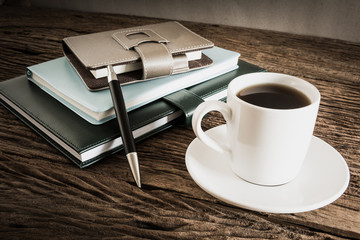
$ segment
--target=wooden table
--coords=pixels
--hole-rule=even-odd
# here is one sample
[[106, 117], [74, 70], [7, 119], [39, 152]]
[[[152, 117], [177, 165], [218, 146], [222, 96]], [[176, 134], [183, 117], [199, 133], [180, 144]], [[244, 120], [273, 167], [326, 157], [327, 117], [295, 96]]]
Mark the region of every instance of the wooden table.
[[[321, 105], [314, 134], [330, 144], [341, 153], [350, 168], [351, 178], [349, 186], [345, 193], [333, 203], [318, 210], [295, 214], [273, 214], [251, 211], [229, 205], [209, 195], [198, 187], [187, 171], [184, 160], [187, 147], [195, 137], [191, 129], [176, 127], [156, 135], [138, 144], [141, 166], [143, 188], [139, 189], [135, 186], [123, 152], [114, 155], [85, 169], [80, 169], [2, 106], [0, 106], [0, 239], [55, 239], [59, 238], [126, 239], [188, 239], [279, 238], [360, 238], [360, 48], [360, 44], [335, 40], [242, 28], [186, 22], [181, 22], [187, 27], [213, 41], [215, 45], [241, 53], [241, 59], [260, 66], [270, 71], [284, 73], [304, 78], [316, 86], [322, 94]], [[28, 8], [15, 8], [0, 6], [0, 81], [24, 74], [25, 67], [62, 56], [61, 41], [63, 37], [160, 22], [165, 20], [117, 15], [75, 12]], [[212, 113], [204, 121], [204, 127], [209, 128], [224, 122], [219, 114]]]

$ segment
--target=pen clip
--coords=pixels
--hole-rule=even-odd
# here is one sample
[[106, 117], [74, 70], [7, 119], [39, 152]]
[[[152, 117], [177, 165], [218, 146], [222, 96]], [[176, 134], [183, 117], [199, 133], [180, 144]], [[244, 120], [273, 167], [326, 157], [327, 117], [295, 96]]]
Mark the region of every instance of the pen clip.
[[108, 81], [109, 82], [110, 82], [114, 80], [118, 81], [117, 75], [116, 74], [114, 70], [112, 65], [108, 65], [107, 67], [108, 73], [108, 77], [107, 75]]

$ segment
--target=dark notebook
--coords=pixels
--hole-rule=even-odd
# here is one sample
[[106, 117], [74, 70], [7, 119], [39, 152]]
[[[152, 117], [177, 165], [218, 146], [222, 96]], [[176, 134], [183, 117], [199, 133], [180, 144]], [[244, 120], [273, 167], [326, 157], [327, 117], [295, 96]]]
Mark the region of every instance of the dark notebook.
[[[109, 155], [121, 150], [123, 147], [119, 129], [116, 119], [110, 121], [100, 125], [92, 125], [83, 119], [56, 100], [27, 79], [24, 75], [0, 83], [0, 98], [2, 104], [55, 147], [80, 167], [85, 167]], [[176, 124], [189, 125], [191, 121], [192, 114], [195, 109], [202, 101], [211, 99], [218, 100], [224, 100], [226, 97], [226, 91], [228, 83], [237, 76], [248, 73], [262, 71], [266, 71], [258, 66], [247, 63], [243, 61], [239, 61], [239, 68], [233, 71], [189, 88], [178, 91], [130, 112], [129, 117], [135, 140], [137, 142], [154, 134], [164, 130]]]

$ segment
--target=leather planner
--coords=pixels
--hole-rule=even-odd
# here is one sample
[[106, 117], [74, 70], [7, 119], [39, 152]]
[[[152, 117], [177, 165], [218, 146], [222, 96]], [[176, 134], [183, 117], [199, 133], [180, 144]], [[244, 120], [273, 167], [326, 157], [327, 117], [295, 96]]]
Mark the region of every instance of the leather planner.
[[106, 66], [112, 65], [122, 85], [138, 81], [144, 81], [155, 78], [168, 76], [193, 70], [208, 66], [212, 64], [212, 60], [201, 51], [215, 46], [212, 42], [191, 31], [176, 21], [162, 23], [109, 31], [69, 37], [63, 39], [63, 49], [65, 55], [81, 77], [89, 90], [95, 91], [108, 88]]

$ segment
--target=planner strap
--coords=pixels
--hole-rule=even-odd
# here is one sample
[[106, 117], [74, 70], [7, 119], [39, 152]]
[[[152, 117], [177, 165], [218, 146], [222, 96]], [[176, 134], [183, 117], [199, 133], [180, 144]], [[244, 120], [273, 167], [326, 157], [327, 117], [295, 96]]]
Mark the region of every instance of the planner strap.
[[189, 70], [188, 61], [185, 54], [180, 54], [173, 56], [167, 47], [169, 41], [157, 33], [150, 29], [135, 29], [131, 30], [126, 30], [117, 32], [113, 34], [113, 38], [126, 50], [135, 50], [139, 54], [143, 67], [143, 73], [142, 80], [160, 77], [170, 76], [174, 73], [184, 72]]
[[201, 97], [190, 91], [186, 89], [181, 90], [171, 94], [164, 97], [162, 98], [179, 108], [184, 112], [185, 116], [185, 120], [184, 125], [187, 126], [191, 126], [192, 117], [193, 113], [198, 105], [204, 101]]

